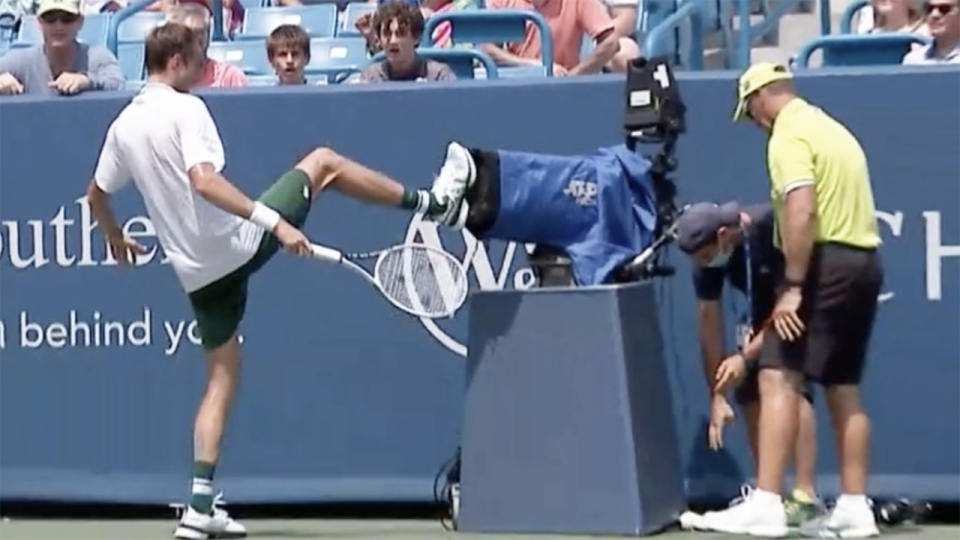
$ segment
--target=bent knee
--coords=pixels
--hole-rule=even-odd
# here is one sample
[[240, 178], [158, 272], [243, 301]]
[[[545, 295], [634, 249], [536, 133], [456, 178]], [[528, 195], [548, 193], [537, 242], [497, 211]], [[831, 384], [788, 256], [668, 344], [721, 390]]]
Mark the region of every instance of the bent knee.
[[318, 147], [312, 151], [298, 163], [297, 168], [304, 171], [310, 178], [314, 194], [327, 187], [335, 178], [341, 168], [341, 164], [344, 158], [333, 150], [327, 147]]

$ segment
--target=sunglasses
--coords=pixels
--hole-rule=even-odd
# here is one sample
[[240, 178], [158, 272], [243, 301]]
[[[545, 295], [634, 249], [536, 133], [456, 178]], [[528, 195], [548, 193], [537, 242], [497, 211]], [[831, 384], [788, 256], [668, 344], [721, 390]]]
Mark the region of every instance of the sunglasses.
[[79, 15], [61, 11], [54, 11], [43, 14], [40, 18], [44, 23], [53, 24], [58, 22], [66, 24], [71, 24], [75, 22], [79, 19]]
[[925, 11], [928, 16], [936, 12], [943, 16], [945, 16], [957, 9], [957, 4], [931, 4], [929, 3], [925, 5]]

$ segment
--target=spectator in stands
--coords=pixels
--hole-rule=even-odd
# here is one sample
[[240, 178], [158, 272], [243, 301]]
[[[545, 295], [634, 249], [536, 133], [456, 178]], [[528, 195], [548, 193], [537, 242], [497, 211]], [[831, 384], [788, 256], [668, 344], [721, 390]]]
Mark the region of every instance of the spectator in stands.
[[275, 70], [280, 85], [299, 85], [306, 84], [305, 67], [310, 59], [310, 37], [300, 25], [284, 24], [273, 30], [267, 40], [266, 44], [268, 59]]
[[903, 63], [909, 65], [932, 64], [960, 64], [960, 5], [960, 0], [930, 0], [926, 5], [926, 19], [933, 41], [927, 46], [915, 49], [907, 54], [903, 59]]
[[625, 71], [627, 63], [640, 55], [639, 46], [635, 40], [639, 11], [639, 0], [604, 0], [614, 21], [615, 28], [620, 40], [620, 52], [614, 57], [613, 64], [616, 71]]
[[[436, 14], [441, 14], [450, 12], [477, 9], [477, 5], [476, 0], [424, 0], [421, 4], [421, 11], [426, 19]], [[442, 48], [448, 48], [453, 46], [452, 37], [452, 26], [448, 21], [437, 26], [432, 36], [433, 47]], [[458, 46], [470, 46], [470, 44], [458, 44]]]
[[26, 49], [15, 50], [0, 58], [0, 94], [50, 94], [73, 95], [92, 90], [123, 90], [125, 80], [117, 59], [110, 51], [101, 46], [78, 43], [76, 38], [83, 23], [78, 0], [41, 0], [37, 13], [44, 42]]
[[[223, 32], [229, 36], [232, 36], [242, 26], [245, 10], [243, 6], [239, 0], [222, 0], [223, 12]], [[212, 0], [174, 0], [177, 5], [186, 5], [193, 4], [205, 7], [208, 13], [212, 14]]]
[[420, 57], [415, 50], [423, 34], [425, 22], [422, 14], [419, 9], [404, 2], [389, 2], [379, 7], [373, 19], [373, 27], [376, 31], [379, 43], [385, 55], [385, 60], [371, 64], [361, 75], [360, 82], [408, 81], [440, 81], [457, 79], [449, 67], [442, 63]]
[[[85, 15], [92, 15], [102, 13], [116, 12], [128, 6], [130, 2], [129, 0], [81, 0], [81, 13]], [[159, 0], [144, 8], [143, 11], [169, 13], [177, 4], [177, 0]]]
[[[536, 11], [545, 18], [551, 29], [554, 48], [553, 68], [555, 76], [581, 75], [599, 72], [605, 68], [612, 71], [625, 71], [628, 60], [639, 56], [639, 49], [635, 43], [626, 46], [626, 50], [621, 49], [623, 44], [605, 4], [598, 0], [488, 0], [486, 4], [489, 9], [512, 9]], [[482, 50], [490, 54], [499, 65], [514, 66], [541, 66], [541, 43], [538, 29], [529, 24], [524, 42], [503, 47], [490, 44], [481, 45]], [[596, 48], [583, 60], [580, 54], [582, 42], [585, 35], [596, 42]]]
[[[241, 69], [233, 65], [208, 58], [203, 76], [197, 87], [212, 87], [216, 88], [239, 87], [247, 87], [247, 78]], [[211, 31], [211, 15], [209, 10], [202, 5], [191, 3], [185, 3], [177, 6], [170, 14], [169, 21], [185, 25], [192, 30], [201, 34], [205, 48], [209, 47], [209, 42]]]
[[870, 11], [860, 15], [867, 24], [861, 27], [862, 33], [877, 33], [898, 32], [927, 34], [927, 29], [924, 23], [924, 17], [922, 0], [872, 0], [869, 6], [861, 11]]

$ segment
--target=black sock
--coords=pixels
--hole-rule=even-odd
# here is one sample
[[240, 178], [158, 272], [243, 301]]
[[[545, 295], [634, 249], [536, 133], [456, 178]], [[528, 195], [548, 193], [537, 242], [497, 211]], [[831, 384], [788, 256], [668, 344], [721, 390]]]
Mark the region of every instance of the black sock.
[[432, 192], [425, 190], [419, 190], [405, 189], [401, 201], [401, 208], [418, 212], [423, 212], [429, 216], [433, 216], [441, 213], [446, 210], [446, 204], [441, 203]]

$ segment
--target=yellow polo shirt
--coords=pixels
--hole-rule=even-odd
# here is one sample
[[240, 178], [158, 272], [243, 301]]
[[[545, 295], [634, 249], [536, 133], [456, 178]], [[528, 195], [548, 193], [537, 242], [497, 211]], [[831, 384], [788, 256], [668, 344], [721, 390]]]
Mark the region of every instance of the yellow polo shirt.
[[797, 97], [782, 109], [773, 125], [767, 148], [768, 169], [771, 180], [771, 196], [778, 224], [782, 228], [785, 197], [791, 190], [812, 184], [816, 192], [818, 219], [816, 241], [821, 243], [834, 242], [868, 249], [877, 248], [881, 243], [874, 200], [865, 153], [855, 137], [847, 128], [820, 109]]

